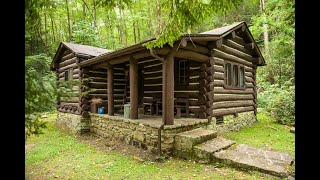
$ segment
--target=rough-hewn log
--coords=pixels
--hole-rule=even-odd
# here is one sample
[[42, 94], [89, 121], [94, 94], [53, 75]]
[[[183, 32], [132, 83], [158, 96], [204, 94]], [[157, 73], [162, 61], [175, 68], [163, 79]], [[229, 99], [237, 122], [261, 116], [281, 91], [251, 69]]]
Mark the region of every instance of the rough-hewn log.
[[250, 82], [254, 84], [256, 83], [254, 79], [250, 77], [245, 77], [245, 81], [248, 82]]
[[220, 48], [222, 46], [223, 38], [222, 38], [220, 39], [219, 39], [215, 41], [208, 42], [208, 45], [207, 45], [209, 49], [218, 48]]
[[213, 67], [208, 67], [205, 71], [209, 77], [210, 76], [213, 75], [215, 71], [215, 68]]
[[144, 71], [147, 72], [152, 72], [162, 70], [162, 64], [159, 64], [159, 65], [146, 68], [144, 68]]
[[248, 77], [254, 78], [254, 76], [252, 72], [245, 72], [245, 76]]
[[211, 108], [207, 108], [205, 111], [205, 112], [207, 115], [208, 116], [212, 116], [213, 114], [213, 109]]
[[68, 54], [66, 54], [66, 55], [62, 57], [60, 62], [62, 62], [68, 59], [70, 59], [74, 57], [75, 57], [73, 52], [72, 52]]
[[130, 119], [138, 119], [138, 60], [133, 57], [131, 57], [130, 60], [130, 68], [129, 66], [130, 74]]
[[192, 76], [199, 76], [200, 71], [201, 73], [200, 69], [194, 69], [189, 71], [189, 74], [190, 78]]
[[61, 68], [59, 68], [58, 72], [60, 73], [70, 68], [78, 68], [78, 65], [74, 63], [75, 64], [72, 64], [65, 66]]
[[217, 72], [224, 73], [224, 67], [223, 66], [215, 65], [214, 66], [214, 70]]
[[208, 74], [204, 71], [203, 71], [199, 73], [199, 78], [204, 79], [208, 77]]
[[108, 104], [108, 115], [109, 115], [113, 116], [114, 114], [114, 89], [113, 85], [114, 75], [113, 66], [109, 64], [108, 63], [108, 67], [107, 74], [108, 72], [107, 80], [108, 78], [107, 82], [107, 86], [108, 94], [107, 92]]
[[191, 84], [187, 86], [178, 86], [174, 87], [176, 91], [177, 90], [198, 90], [200, 86], [198, 85], [200, 84]]
[[[210, 75], [212, 76], [208, 76], [205, 78], [209, 83], [214, 81], [214, 76]], [[215, 73], [216, 73], [216, 72], [215, 71]]]
[[207, 118], [207, 114], [204, 112], [199, 112], [198, 117], [201, 119], [206, 119]]
[[89, 80], [90, 78], [91, 82], [103, 82], [107, 83], [107, 77], [103, 78], [97, 77], [90, 77]]
[[205, 71], [208, 67], [206, 63], [202, 63], [200, 66], [200, 71]]
[[204, 95], [199, 95], [198, 98], [198, 104], [201, 105], [205, 104], [207, 101], [207, 97]]
[[251, 100], [247, 100], [249, 101], [230, 101], [224, 102], [226, 101], [218, 102], [214, 102], [212, 106], [213, 109], [228, 108], [237, 107], [252, 106], [254, 105], [254, 102]]
[[216, 57], [214, 57], [215, 63], [215, 65], [222, 66], [224, 66], [224, 60], [220, 58]]
[[204, 93], [208, 92], [206, 88], [204, 87], [200, 87], [199, 92], [201, 94], [206, 94]]
[[[162, 119], [164, 124], [167, 125], [173, 125], [174, 123], [174, 73], [174, 54], [177, 54], [174, 49], [175, 49], [175, 45], [172, 51], [165, 57], [165, 61], [163, 63], [163, 71], [162, 69], [163, 75], [162, 74], [163, 80], [162, 85], [163, 83], [162, 92]], [[181, 50], [182, 49], [178, 50], [181, 51]]]
[[207, 108], [206, 105], [200, 105], [199, 108], [199, 112], [205, 112]]
[[83, 104], [81, 107], [82, 109], [86, 111], [90, 109], [90, 106], [86, 104]]
[[197, 113], [198, 115], [199, 111], [199, 107], [192, 106], [194, 107], [189, 107], [189, 112], [192, 113]]
[[208, 59], [209, 60], [205, 62], [208, 67], [214, 66], [215, 62], [215, 59], [214, 58], [210, 56]]
[[254, 99], [252, 94], [240, 94], [242, 95], [234, 94], [215, 94], [214, 98], [214, 102], [223, 101], [227, 101], [242, 100], [252, 100]]
[[101, 62], [94, 65], [93, 66], [94, 69], [101, 68], [101, 67], [105, 67], [109, 64], [113, 65], [118, 64], [120, 64], [129, 61], [129, 60], [132, 56], [135, 59], [139, 59], [151, 56], [150, 51], [148, 50], [141, 50], [143, 51], [139, 51], [132, 54], [128, 54], [113, 58], [106, 61]]
[[254, 49], [255, 47], [254, 43], [247, 43], [243, 45], [245, 46], [244, 47], [248, 49]]
[[180, 96], [180, 98], [182, 94], [183, 95], [188, 94], [189, 98], [193, 98], [198, 99], [199, 93], [197, 92], [174, 92], [174, 97], [176, 97]]
[[206, 47], [199, 45], [193, 46], [195, 45], [189, 42], [186, 46], [183, 46], [180, 48], [193, 51], [199, 53], [206, 55], [208, 55], [209, 51], [210, 50]]
[[219, 72], [216, 72], [213, 76], [214, 79], [224, 80], [224, 74]]
[[241, 107], [226, 109], [221, 109], [213, 110], [213, 117], [217, 117], [226, 115], [230, 115], [242, 112], [253, 111], [254, 109], [254, 107], [252, 106], [248, 106], [250, 107]]
[[213, 91], [214, 87], [214, 86], [213, 82], [215, 81], [209, 83], [205, 86], [207, 90], [208, 91]]
[[181, 45], [182, 47], [186, 47], [187, 46], [187, 42], [186, 38], [181, 38]]
[[84, 111], [81, 113], [84, 118], [89, 118], [90, 116], [88, 111]]
[[191, 60], [202, 62], [204, 62], [208, 60], [208, 56], [206, 55], [205, 55], [195, 52], [188, 50], [180, 49], [176, 52], [175, 53], [174, 57], [175, 57]]
[[229, 47], [236, 49], [249, 55], [254, 56], [256, 55], [254, 51], [250, 50], [230, 39], [226, 39], [223, 41], [223, 45], [224, 44]]
[[[89, 85], [90, 88], [99, 89], [106, 89], [108, 87], [107, 84], [108, 83], [100, 83], [94, 82], [90, 82]], [[114, 89], [124, 89], [125, 85], [113, 85]]]
[[[230, 53], [227, 49], [228, 48], [223, 48], [224, 46], [220, 49], [213, 49], [212, 54], [213, 57], [217, 57], [222, 59], [232, 61], [238, 63], [243, 64], [247, 66], [251, 67], [253, 66], [252, 62], [254, 59], [252, 58], [243, 59], [236, 56], [232, 54], [227, 54]], [[248, 60], [250, 59], [250, 61]]]
[[213, 90], [215, 94], [253, 94], [254, 92], [252, 88], [248, 89], [250, 88], [246, 88], [245, 90], [240, 89], [242, 90], [230, 89], [225, 89], [222, 87], [215, 87]]
[[190, 100], [189, 98], [189, 106], [198, 106], [199, 105], [197, 100]]
[[209, 101], [213, 101], [214, 99], [214, 95], [213, 91], [210, 91], [205, 94], [205, 95]]
[[208, 83], [209, 82], [205, 79], [201, 79], [199, 82], [200, 87], [203, 87], [207, 85]]
[[81, 105], [86, 104], [90, 103], [88, 102], [90, 101], [86, 98], [82, 98], [81, 101]]
[[163, 77], [162, 76], [162, 70], [161, 72], [151, 73], [144, 73], [145, 80], [147, 78]]
[[214, 86], [217, 87], [224, 87], [225, 83], [224, 84], [224, 80], [220, 80], [216, 79], [213, 81]]
[[254, 61], [252, 56], [236, 49], [230, 47], [226, 45], [222, 45], [221, 49], [220, 47], [219, 49], [224, 52], [225, 52], [230, 55], [232, 55], [247, 61], [249, 62], [253, 62]]
[[72, 57], [74, 58], [68, 59], [60, 63], [59, 64], [59, 68], [61, 68], [71, 64], [74, 64], [76, 61], [77, 57]]
[[249, 67], [245, 66], [245, 72], [257, 73], [256, 72], [252, 67]]

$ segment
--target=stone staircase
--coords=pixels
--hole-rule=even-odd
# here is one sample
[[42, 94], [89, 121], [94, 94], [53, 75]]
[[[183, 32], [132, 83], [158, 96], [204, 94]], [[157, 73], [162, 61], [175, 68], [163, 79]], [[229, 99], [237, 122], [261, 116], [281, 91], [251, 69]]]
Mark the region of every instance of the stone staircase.
[[236, 145], [235, 141], [226, 139], [221, 137], [217, 137], [217, 131], [202, 128], [198, 128], [192, 130], [177, 134], [175, 137], [174, 155], [186, 159], [191, 159], [203, 163], [207, 163], [220, 162], [238, 168], [245, 170], [253, 170], [272, 175], [280, 177], [287, 177], [293, 175], [289, 170], [294, 161], [288, 153], [284, 153], [273, 151], [268, 150], [264, 150], [252, 147], [242, 144]]

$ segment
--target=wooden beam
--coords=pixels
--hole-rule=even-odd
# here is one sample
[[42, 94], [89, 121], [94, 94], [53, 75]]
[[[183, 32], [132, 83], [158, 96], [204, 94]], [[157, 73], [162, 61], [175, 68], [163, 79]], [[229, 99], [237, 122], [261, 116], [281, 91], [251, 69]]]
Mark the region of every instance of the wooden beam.
[[179, 49], [176, 53], [175, 51], [174, 57], [185, 59], [186, 59], [202, 62], [206, 62], [208, 60], [208, 56], [206, 55], [201, 54], [193, 51], [181, 49]]
[[174, 123], [174, 73], [174, 56], [176, 47], [175, 44], [173, 48], [169, 54], [165, 56], [165, 59], [163, 63], [162, 78], [163, 78], [162, 85], [163, 83], [162, 90], [162, 115], [163, 123], [166, 125], [173, 125]]
[[222, 46], [223, 38], [222, 38], [220, 39], [219, 39], [215, 41], [208, 42], [208, 45], [207, 45], [209, 49], [218, 48], [220, 48]]
[[108, 67], [107, 74], [108, 72], [107, 90], [108, 88], [108, 115], [109, 115], [113, 116], [114, 114], [114, 91], [113, 82], [114, 76], [113, 78], [114, 73], [113, 70], [113, 66], [109, 64]]
[[206, 55], [208, 55], [209, 51], [209, 49], [207, 47], [199, 45], [195, 45], [189, 42], [189, 43], [186, 44], [186, 46], [182, 46], [181, 48], [187, 50], [189, 50], [199, 53]]
[[130, 59], [129, 74], [130, 72], [130, 119], [138, 119], [138, 60], [131, 56]]

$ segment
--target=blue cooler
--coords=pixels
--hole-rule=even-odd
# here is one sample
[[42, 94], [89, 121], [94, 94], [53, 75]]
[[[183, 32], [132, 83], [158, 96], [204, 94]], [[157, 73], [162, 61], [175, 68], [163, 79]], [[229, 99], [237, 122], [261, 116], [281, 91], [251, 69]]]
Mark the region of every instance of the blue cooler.
[[98, 114], [104, 114], [104, 107], [98, 107]]

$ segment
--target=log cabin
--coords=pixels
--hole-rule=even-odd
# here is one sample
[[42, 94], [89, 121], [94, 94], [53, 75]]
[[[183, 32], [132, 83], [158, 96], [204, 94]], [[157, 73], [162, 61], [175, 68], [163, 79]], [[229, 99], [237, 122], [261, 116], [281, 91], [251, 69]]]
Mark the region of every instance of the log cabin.
[[87, 118], [92, 114], [96, 113], [96, 108], [92, 103], [92, 98], [100, 98], [108, 116], [123, 115], [125, 104], [130, 104], [130, 112], [129, 116], [131, 120], [139, 119], [140, 114], [148, 114], [156, 116], [161, 116], [163, 125], [173, 125], [175, 118], [185, 117], [189, 118], [208, 119], [209, 123], [214, 117], [216, 125], [222, 123], [224, 116], [232, 115], [236, 118], [239, 113], [252, 112], [256, 115], [257, 109], [256, 71], [258, 66], [267, 65], [245, 22], [240, 22], [197, 34], [187, 34], [182, 36], [171, 46], [165, 45], [161, 48], [154, 48], [148, 49], [142, 45], [156, 39], [151, 38], [142, 42], [116, 50], [110, 50], [65, 42], [61, 43], [51, 64], [51, 69], [56, 72], [57, 81], [77, 81], [81, 84], [72, 88], [79, 93], [75, 98], [59, 98], [57, 104], [57, 111], [64, 113], [71, 113]]

